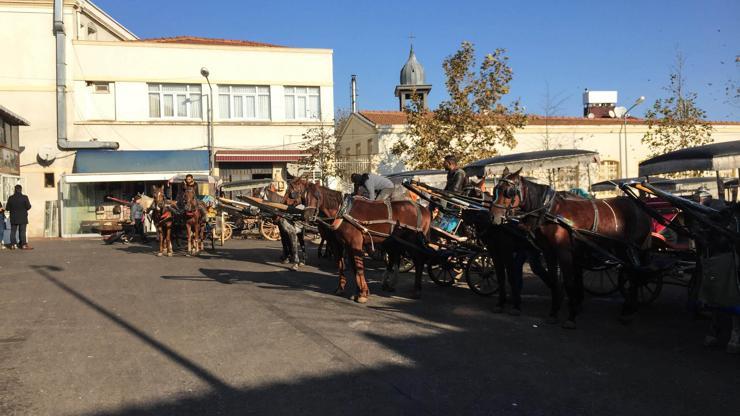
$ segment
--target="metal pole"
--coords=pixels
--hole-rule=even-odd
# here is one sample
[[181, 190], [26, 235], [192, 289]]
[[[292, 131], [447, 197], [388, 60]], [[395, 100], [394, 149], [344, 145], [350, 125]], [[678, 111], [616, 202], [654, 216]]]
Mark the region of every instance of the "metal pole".
[[624, 144], [625, 173], [624, 177], [629, 179], [629, 169], [628, 148], [628, 144], [627, 127], [626, 118], [628, 113], [626, 113], [623, 117]]
[[203, 75], [207, 82], [209, 87], [209, 93], [207, 113], [207, 134], [208, 138], [207, 141], [207, 145], [209, 157], [209, 175], [213, 175], [215, 166], [213, 150], [213, 107], [212, 103], [213, 99], [213, 93], [212, 86], [209, 79], [208, 72], [205, 68], [201, 70], [201, 74]]

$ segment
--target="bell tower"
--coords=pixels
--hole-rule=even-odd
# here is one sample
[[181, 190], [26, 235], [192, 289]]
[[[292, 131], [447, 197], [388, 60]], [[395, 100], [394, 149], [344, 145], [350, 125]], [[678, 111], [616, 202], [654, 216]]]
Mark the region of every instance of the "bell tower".
[[413, 48], [411, 44], [409, 55], [407, 61], [401, 70], [400, 75], [400, 83], [395, 88], [395, 95], [399, 100], [399, 110], [402, 111], [411, 103], [416, 95], [420, 96], [424, 109], [428, 108], [428, 95], [431, 90], [432, 86], [425, 83], [425, 79], [423, 66], [417, 61]]

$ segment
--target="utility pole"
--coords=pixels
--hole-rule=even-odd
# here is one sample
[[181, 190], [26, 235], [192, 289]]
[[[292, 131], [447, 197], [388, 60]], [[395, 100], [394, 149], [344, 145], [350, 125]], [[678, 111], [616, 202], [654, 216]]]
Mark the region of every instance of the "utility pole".
[[213, 146], [214, 145], [213, 130], [213, 91], [209, 78], [209, 70], [203, 66], [200, 71], [201, 75], [206, 79], [209, 87], [209, 93], [207, 113], [207, 134], [208, 136], [207, 143], [209, 158], [209, 175], [213, 176], [214, 172], [215, 164]]

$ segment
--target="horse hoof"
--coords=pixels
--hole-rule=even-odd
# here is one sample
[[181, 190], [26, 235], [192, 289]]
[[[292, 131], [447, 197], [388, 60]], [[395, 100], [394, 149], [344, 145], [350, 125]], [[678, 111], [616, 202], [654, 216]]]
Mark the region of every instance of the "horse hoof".
[[557, 324], [559, 321], [557, 317], [555, 316], [548, 316], [546, 319], [546, 323], [552, 325]]
[[356, 302], [362, 304], [363, 304], [367, 303], [368, 299], [366, 296], [357, 296], [355, 299]]
[[339, 296], [343, 296], [345, 295], [345, 291], [343, 289], [339, 288], [338, 288], [334, 291], [334, 295]]
[[513, 308], [508, 311], [508, 313], [509, 315], [514, 316], [520, 316], [521, 314], [521, 310], [518, 308]]
[[[715, 347], [719, 345], [719, 341], [717, 337], [711, 335], [707, 335], [704, 339], [703, 344], [705, 347]], [[728, 343], [728, 349], [729, 347], [730, 343], [729, 345]]]
[[294, 264], [290, 269], [292, 271], [298, 271], [300, 267], [299, 266], [298, 264]]
[[740, 354], [740, 343], [728, 343], [726, 347], [726, 352], [730, 354]]
[[567, 329], [576, 329], [576, 323], [572, 320], [567, 320], [562, 324], [562, 328]]
[[162, 257], [163, 255], [163, 253], [159, 252], [160, 253], [156, 253], [157, 258], [158, 257]]
[[503, 313], [504, 309], [502, 306], [498, 305], [494, 307], [493, 308], [493, 313]]
[[172, 257], [173, 255], [173, 253], [172, 252], [168, 252], [167, 255], [168, 257]]

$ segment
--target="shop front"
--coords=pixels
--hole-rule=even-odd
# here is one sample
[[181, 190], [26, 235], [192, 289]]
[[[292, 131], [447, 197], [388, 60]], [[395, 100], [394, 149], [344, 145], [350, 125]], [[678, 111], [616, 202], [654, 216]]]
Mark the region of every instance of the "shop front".
[[77, 152], [72, 173], [61, 176], [60, 187], [61, 233], [63, 237], [75, 237], [99, 235], [101, 227], [113, 227], [120, 222], [128, 219], [128, 210], [115, 200], [129, 201], [137, 194], [151, 195], [152, 186], [166, 185], [172, 178], [183, 174], [208, 175], [208, 152], [191, 150], [175, 151], [122, 151], [86, 150]]

